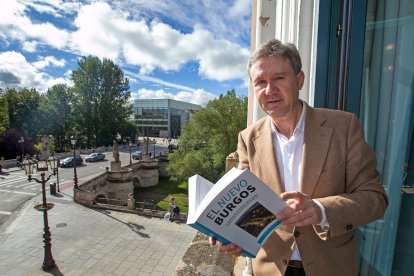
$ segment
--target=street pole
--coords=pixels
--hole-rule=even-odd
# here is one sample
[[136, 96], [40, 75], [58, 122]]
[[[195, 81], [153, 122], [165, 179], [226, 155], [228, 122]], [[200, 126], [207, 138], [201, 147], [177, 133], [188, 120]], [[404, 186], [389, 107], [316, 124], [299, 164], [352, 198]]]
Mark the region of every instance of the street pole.
[[[51, 248], [51, 234], [48, 222], [48, 209], [53, 208], [54, 204], [52, 203], [47, 204], [46, 195], [46, 183], [50, 178], [56, 172], [54, 166], [52, 169], [52, 173], [46, 178], [44, 171], [48, 171], [47, 161], [40, 161], [36, 162], [37, 164], [37, 170], [41, 172], [41, 179], [39, 180], [36, 178], [32, 178], [31, 173], [32, 175], [33, 167], [34, 163], [28, 159], [23, 162], [23, 166], [28, 177], [30, 183], [33, 179], [38, 183], [42, 183], [42, 204], [36, 205], [35, 209], [43, 212], [44, 234], [43, 233], [44, 243], [44, 261], [42, 267], [44, 271], [50, 270], [56, 266], [55, 260], [53, 258]], [[53, 162], [53, 166], [57, 165]], [[51, 161], [56, 161], [55, 159]]]
[[21, 152], [20, 163], [23, 162], [24, 154], [24, 139], [22, 136], [19, 141], [18, 139], [18, 143], [22, 144], [21, 145]]
[[60, 192], [59, 179], [59, 172], [60, 160], [58, 160], [57, 163], [56, 171], [57, 179], [57, 186], [58, 192]]
[[49, 176], [47, 180], [46, 178], [45, 180], [45, 172], [41, 173], [42, 193], [43, 203], [42, 210], [43, 208], [44, 228], [44, 245], [45, 243], [44, 250], [44, 261], [42, 267], [45, 271], [50, 269], [56, 266], [55, 262], [52, 255], [51, 248], [51, 234], [50, 229], [48, 223], [48, 208], [46, 198], [46, 190], [45, 185], [46, 181], [51, 177]]
[[132, 165], [131, 151], [131, 147], [132, 143], [130, 140], [129, 144], [129, 148], [130, 160], [130, 165]]
[[76, 158], [75, 145], [73, 145], [73, 159], [74, 175], [74, 189], [78, 189], [78, 181], [76, 169]]
[[21, 159], [22, 161], [24, 157], [24, 139], [25, 138], [21, 137], [21, 150], [22, 154]]
[[74, 190], [77, 190], [78, 188], [78, 180], [76, 170], [76, 154], [75, 150], [76, 142], [76, 137], [74, 134], [70, 139], [73, 146], [73, 158], [74, 176]]

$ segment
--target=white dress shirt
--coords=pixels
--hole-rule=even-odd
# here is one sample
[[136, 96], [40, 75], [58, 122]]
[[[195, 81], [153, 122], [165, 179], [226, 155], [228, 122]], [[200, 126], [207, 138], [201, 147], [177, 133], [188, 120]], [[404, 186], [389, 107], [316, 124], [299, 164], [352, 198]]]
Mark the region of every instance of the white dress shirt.
[[[273, 140], [275, 152], [277, 159], [281, 180], [284, 186], [284, 190], [287, 192], [292, 191], [300, 191], [300, 183], [302, 168], [302, 162], [303, 146], [306, 111], [305, 105], [303, 104], [302, 112], [299, 120], [294, 130], [293, 135], [289, 138], [278, 132], [271, 119], [270, 121], [273, 134]], [[321, 224], [325, 227], [329, 227], [326, 218], [324, 207], [316, 200], [313, 201], [321, 208], [322, 214], [322, 219]], [[296, 243], [295, 243], [291, 258], [291, 260], [301, 260], [300, 254]]]

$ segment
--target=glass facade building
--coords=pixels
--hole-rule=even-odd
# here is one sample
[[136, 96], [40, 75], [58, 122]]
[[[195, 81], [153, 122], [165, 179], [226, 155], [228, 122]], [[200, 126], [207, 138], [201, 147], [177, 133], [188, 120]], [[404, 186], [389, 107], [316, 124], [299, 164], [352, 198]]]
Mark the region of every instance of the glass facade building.
[[156, 137], [175, 138], [180, 136], [182, 127], [188, 122], [191, 117], [191, 115], [202, 107], [198, 105], [180, 101], [169, 99], [140, 99], [135, 100], [134, 111], [134, 122], [138, 128], [139, 136], [149, 136]]

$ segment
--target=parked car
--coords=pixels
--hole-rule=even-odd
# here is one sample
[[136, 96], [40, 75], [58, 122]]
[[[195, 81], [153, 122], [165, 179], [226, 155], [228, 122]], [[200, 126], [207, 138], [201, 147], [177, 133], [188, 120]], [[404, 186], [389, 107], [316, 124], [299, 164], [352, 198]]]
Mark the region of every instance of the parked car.
[[105, 155], [102, 153], [93, 153], [91, 154], [85, 158], [85, 161], [88, 162], [93, 162], [103, 160], [105, 159]]
[[141, 159], [142, 155], [142, 151], [136, 151], [132, 154], [132, 158], [135, 160], [137, 160]]
[[[63, 167], [73, 167], [73, 157], [68, 157], [62, 160], [61, 161], [60, 166]], [[76, 155], [75, 161], [77, 166], [83, 164], [83, 160], [79, 154], [77, 157]]]

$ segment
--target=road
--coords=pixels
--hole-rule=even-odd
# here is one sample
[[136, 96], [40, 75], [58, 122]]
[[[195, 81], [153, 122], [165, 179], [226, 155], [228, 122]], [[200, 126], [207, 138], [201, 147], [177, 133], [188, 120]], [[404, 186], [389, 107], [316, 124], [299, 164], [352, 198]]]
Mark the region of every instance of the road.
[[[29, 182], [23, 170], [15, 168], [10, 170], [4, 174], [0, 174], [0, 226], [4, 224], [7, 219], [26, 202], [41, 192], [41, 184], [34, 181]], [[112, 152], [105, 152], [106, 160], [90, 163], [83, 162], [84, 164], [76, 168], [77, 171], [78, 183], [82, 183], [82, 179], [92, 175], [104, 172], [106, 167], [110, 167], [110, 162], [114, 160], [113, 157]], [[59, 168], [58, 172], [59, 176], [59, 186], [61, 191], [68, 189], [73, 189], [74, 168]], [[127, 165], [130, 161], [129, 147], [120, 146], [120, 160], [122, 165]], [[166, 152], [168, 144], [161, 144], [150, 145], [150, 150], [153, 154], [155, 148], [156, 155]], [[49, 196], [50, 183], [57, 182], [56, 176], [52, 176], [46, 184], [47, 196]], [[137, 150], [143, 151], [142, 147], [134, 147], [130, 149], [132, 153]], [[87, 155], [81, 155], [84, 160]], [[134, 163], [139, 161], [134, 160], [130, 160]], [[41, 177], [35, 174], [33, 177]]]

